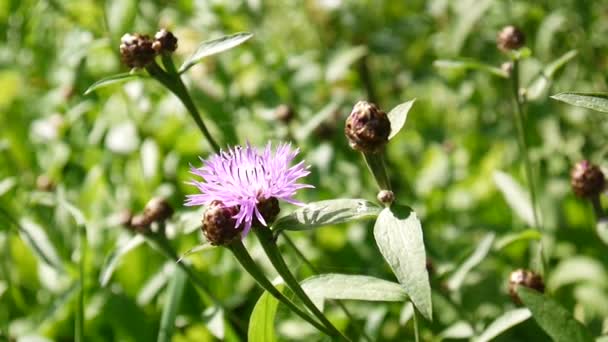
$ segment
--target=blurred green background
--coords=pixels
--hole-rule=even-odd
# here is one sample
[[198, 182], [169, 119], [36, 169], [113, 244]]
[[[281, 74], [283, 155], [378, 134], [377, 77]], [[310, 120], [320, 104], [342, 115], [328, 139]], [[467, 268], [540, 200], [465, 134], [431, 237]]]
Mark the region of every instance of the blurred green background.
[[[376, 186], [359, 155], [349, 149], [343, 134], [343, 122], [357, 100], [369, 99], [385, 110], [416, 97], [405, 128], [388, 146], [388, 161], [398, 201], [413, 207], [422, 221], [428, 257], [433, 262], [434, 322], [421, 322], [423, 341], [470, 337], [513, 306], [505, 289], [509, 272], [529, 265], [528, 242], [504, 240], [531, 227], [509, 205], [495, 183], [495, 171], [503, 171], [524, 185], [507, 81], [483, 72], [435, 68], [433, 61], [466, 56], [499, 67], [507, 58], [496, 49], [496, 33], [505, 25], [516, 24], [525, 32], [532, 55], [522, 63], [522, 83], [532, 82], [546, 65], [574, 48], [579, 54], [555, 74], [529, 103], [527, 131], [531, 139], [531, 158], [536, 166], [549, 263], [547, 290], [597, 335], [608, 332], [608, 253], [595, 233], [591, 207], [570, 192], [569, 169], [584, 157], [606, 168], [608, 122], [603, 115], [550, 100], [547, 96], [562, 91], [607, 91], [608, 1], [580, 0], [510, 1], [474, 0], [350, 1], [332, 0], [304, 1], [131, 1], [0, 0], [0, 290], [0, 331], [3, 339], [70, 341], [74, 340], [75, 307], [82, 284], [78, 278], [79, 228], [61, 202], [65, 198], [86, 216], [85, 331], [87, 341], [148, 341], [156, 339], [174, 263], [144, 244], [126, 254], [105, 287], [98, 281], [104, 260], [134, 235], [119, 225], [120, 214], [126, 209], [138, 212], [153, 196], [165, 196], [177, 211], [166, 227], [179, 254], [199, 244], [201, 210], [183, 207], [184, 195], [194, 192], [187, 169], [211, 151], [179, 101], [150, 78], [109, 86], [84, 97], [85, 88], [103, 77], [125, 71], [118, 54], [119, 39], [125, 32], [153, 33], [165, 26], [180, 39], [175, 59], [184, 60], [201, 41], [241, 31], [256, 34], [249, 42], [197, 65], [185, 77], [202, 116], [222, 145], [250, 142], [261, 147], [268, 141], [292, 141], [313, 171], [306, 180], [317, 188], [300, 192], [299, 199], [306, 202], [341, 197], [375, 199]], [[394, 280], [372, 239], [371, 221], [323, 228], [310, 232], [294, 232], [289, 234], [320, 271], [371, 275]], [[207, 284], [245, 325], [261, 291], [227, 253], [218, 248], [187, 257]], [[357, 319], [349, 322], [333, 305], [326, 312], [349, 331], [359, 324], [376, 340], [401, 341], [413, 339], [413, 327], [401, 303], [347, 303]], [[173, 341], [245, 340], [244, 329], [218, 329], [195, 288], [188, 282], [177, 318]], [[280, 340], [318, 340], [314, 330], [282, 308], [276, 326]], [[541, 341], [549, 339], [531, 319], [500, 336], [499, 341]], [[461, 267], [483, 239], [492, 245], [472, 267]], [[311, 274], [288, 249], [285, 254], [301, 280]], [[289, 123], [277, 119], [275, 109], [285, 103], [296, 113]], [[263, 256], [252, 239], [247, 241], [257, 258]], [[284, 205], [284, 214], [294, 208]]]

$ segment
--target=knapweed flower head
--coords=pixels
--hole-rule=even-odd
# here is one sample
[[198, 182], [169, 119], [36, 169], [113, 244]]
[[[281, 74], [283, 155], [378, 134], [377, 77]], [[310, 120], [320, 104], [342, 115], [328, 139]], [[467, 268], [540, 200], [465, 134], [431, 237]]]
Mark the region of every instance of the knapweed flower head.
[[208, 205], [219, 202], [227, 208], [236, 208], [234, 228], [242, 231], [244, 237], [255, 223], [266, 226], [278, 213], [278, 200], [298, 205], [303, 205], [294, 199], [297, 190], [304, 188], [311, 188], [311, 185], [297, 183], [299, 179], [309, 174], [308, 168], [302, 161], [292, 166], [289, 166], [300, 150], [291, 148], [291, 144], [281, 144], [274, 149], [269, 142], [266, 147], [261, 151], [248, 144], [243, 147], [237, 146], [213, 155], [206, 160], [202, 160], [203, 166], [199, 168], [191, 167], [191, 173], [202, 178], [202, 181], [194, 180], [188, 183], [197, 187], [200, 193], [188, 195], [185, 206]]

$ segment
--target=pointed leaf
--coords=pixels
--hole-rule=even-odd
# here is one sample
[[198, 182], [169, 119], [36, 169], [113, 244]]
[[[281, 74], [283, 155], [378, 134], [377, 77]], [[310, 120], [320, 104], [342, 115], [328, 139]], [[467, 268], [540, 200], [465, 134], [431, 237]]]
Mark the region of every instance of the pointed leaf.
[[520, 232], [510, 233], [505, 235], [496, 241], [494, 245], [494, 249], [498, 251], [514, 243], [521, 241], [535, 240], [539, 240], [542, 238], [542, 234], [538, 230], [532, 229], [528, 229]]
[[522, 301], [530, 310], [535, 320], [542, 329], [556, 342], [589, 342], [594, 340], [586, 327], [579, 322], [562, 306], [553, 300], [533, 290], [521, 286], [517, 291]]
[[430, 320], [432, 316], [431, 291], [426, 266], [426, 255], [421, 225], [415, 213], [410, 208], [393, 206], [382, 210], [374, 226], [374, 236], [381, 253], [389, 265], [398, 280], [403, 286], [410, 299], [424, 317]]
[[531, 316], [529, 309], [525, 308], [520, 308], [506, 312], [495, 320], [485, 329], [481, 335], [473, 340], [476, 342], [486, 342], [490, 341], [496, 337], [509, 329], [514, 326], [530, 318]]
[[191, 67], [199, 62], [204, 58], [233, 48], [243, 43], [252, 37], [253, 34], [245, 32], [235, 34], [204, 42], [197, 49], [182, 65], [179, 69], [179, 73], [182, 73], [186, 71]]
[[461, 265], [450, 277], [447, 281], [447, 287], [452, 291], [459, 289], [465, 279], [467, 274], [476, 266], [484, 260], [488, 253], [491, 249], [494, 239], [495, 235], [494, 233], [488, 233], [477, 245], [474, 251]]
[[334, 200], [329, 200], [310, 203], [303, 207], [297, 209], [286, 216], [279, 218], [272, 227], [277, 232], [285, 229], [290, 230], [308, 230], [328, 225], [332, 225], [366, 218], [375, 217], [379, 214], [382, 209], [377, 205], [366, 200], [360, 199], [338, 199]]
[[527, 97], [530, 101], [538, 98], [541, 96], [551, 83], [553, 79], [555, 73], [578, 54], [577, 50], [571, 50], [566, 53], [554, 61], [547, 65], [537, 77], [533, 79], [527, 89]]
[[175, 325], [175, 321], [183, 295], [187, 277], [186, 273], [180, 267], [175, 267], [166, 295], [157, 341], [160, 342], [167, 342], [171, 341]]
[[83, 95], [87, 95], [97, 89], [108, 86], [113, 84], [125, 82], [134, 79], [138, 78], [145, 77], [144, 75], [136, 73], [122, 73], [106, 77], [96, 82], [87, 88]]
[[387, 115], [390, 121], [391, 125], [391, 130], [390, 134], [388, 138], [389, 140], [393, 138], [400, 131], [404, 125], [407, 119], [408, 114], [414, 103], [417, 99], [413, 99], [397, 106], [390, 111]]
[[480, 62], [472, 59], [459, 58], [461, 59], [441, 60], [437, 60], [432, 63], [437, 68], [443, 69], [462, 70], [476, 70], [488, 73], [497, 76], [504, 78], [508, 78], [507, 73], [499, 68], [489, 65]]
[[503, 195], [507, 203], [515, 213], [518, 216], [528, 225], [534, 227], [534, 214], [529, 194], [521, 187], [519, 183], [509, 175], [500, 171], [496, 171], [494, 174], [494, 180], [496, 185]]
[[551, 96], [553, 99], [567, 103], [576, 106], [585, 108], [590, 109], [601, 112], [608, 113], [608, 93], [587, 93], [567, 92], [562, 93]]
[[41, 261], [59, 271], [63, 270], [62, 262], [53, 244], [42, 227], [29, 219], [24, 218], [19, 221], [19, 233], [22, 239], [31, 249], [38, 258]]
[[99, 279], [101, 286], [106, 286], [110, 279], [114, 271], [118, 265], [121, 260], [123, 256], [143, 243], [146, 239], [141, 235], [135, 235], [126, 243], [116, 248], [106, 259], [103, 266], [102, 266]]
[[[276, 341], [274, 323], [275, 318], [279, 303], [276, 298], [266, 291], [265, 290], [258, 300], [250, 316], [248, 334], [248, 341], [253, 342], [271, 342]], [[279, 291], [283, 291], [284, 284], [276, 285], [276, 286]]]
[[407, 295], [404, 289], [400, 284], [369, 276], [359, 275], [335, 274], [325, 274], [311, 277], [303, 281], [301, 285], [304, 290], [313, 300], [322, 301], [329, 299], [357, 300], [366, 301], [379, 301], [398, 302], [407, 300]]

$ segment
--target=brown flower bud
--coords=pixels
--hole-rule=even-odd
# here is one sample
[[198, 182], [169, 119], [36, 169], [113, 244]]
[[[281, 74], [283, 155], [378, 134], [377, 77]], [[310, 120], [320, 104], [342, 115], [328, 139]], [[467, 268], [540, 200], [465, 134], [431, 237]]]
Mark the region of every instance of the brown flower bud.
[[346, 121], [345, 130], [345, 134], [349, 141], [351, 148], [364, 153], [373, 153], [381, 151], [387, 143], [391, 128], [388, 116], [375, 105], [365, 101], [359, 101], [354, 107]]
[[[267, 225], [270, 225], [276, 218], [280, 212], [280, 208], [278, 200], [273, 197], [263, 200], [259, 201], [257, 205], [258, 210], [266, 222]], [[259, 224], [257, 218], [254, 218], [254, 226]]]
[[519, 305], [522, 304], [521, 300], [517, 292], [518, 286], [524, 286], [542, 293], [544, 292], [545, 286], [541, 276], [531, 271], [523, 269], [519, 269], [512, 272], [509, 277], [508, 290], [511, 297], [514, 302]]
[[45, 175], [39, 175], [36, 179], [36, 188], [40, 191], [49, 192], [54, 190], [55, 186], [55, 184], [51, 178]]
[[160, 222], [164, 221], [170, 217], [173, 213], [173, 209], [166, 199], [161, 197], [155, 197], [150, 200], [146, 205], [144, 209], [144, 215], [150, 223], [151, 222], [160, 221]]
[[497, 45], [499, 49], [506, 52], [511, 50], [515, 50], [520, 48], [524, 46], [525, 42], [525, 35], [521, 30], [514, 26], [510, 25], [505, 27], [498, 33], [497, 38]]
[[393, 192], [389, 190], [381, 190], [377, 195], [377, 200], [383, 204], [390, 204], [394, 202], [395, 198], [395, 196]]
[[173, 34], [173, 33], [163, 28], [155, 34], [154, 40], [152, 44], [153, 49], [158, 53], [171, 53], [175, 51], [178, 46], [177, 44], [178, 40]]
[[274, 118], [286, 124], [292, 121], [295, 116], [295, 112], [291, 106], [284, 104], [282, 104], [277, 107], [274, 112]]
[[227, 245], [240, 238], [241, 237], [242, 227], [235, 227], [236, 221], [234, 217], [238, 212], [237, 207], [225, 207], [221, 201], [213, 201], [207, 208], [202, 221], [202, 229], [206, 238], [211, 244], [216, 246]]
[[131, 228], [137, 232], [142, 233], [146, 233], [150, 232], [150, 227], [151, 222], [145, 215], [141, 214], [136, 214], [138, 215], [133, 216], [130, 221], [130, 228]]
[[571, 172], [571, 185], [574, 192], [577, 196], [584, 198], [590, 198], [598, 195], [605, 189], [605, 176], [599, 167], [586, 160], [583, 160], [575, 165]]
[[120, 50], [121, 58], [124, 64], [132, 68], [141, 68], [146, 66], [154, 60], [156, 53], [152, 46], [153, 43], [149, 36], [138, 34], [132, 34], [126, 33], [121, 39]]

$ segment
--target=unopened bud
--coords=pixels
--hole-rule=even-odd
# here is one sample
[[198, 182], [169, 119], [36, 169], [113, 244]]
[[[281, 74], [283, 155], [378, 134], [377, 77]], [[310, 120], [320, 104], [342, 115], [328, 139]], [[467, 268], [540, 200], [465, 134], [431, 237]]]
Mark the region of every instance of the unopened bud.
[[517, 304], [523, 304], [517, 292], [518, 286], [523, 286], [537, 291], [543, 294], [545, 286], [541, 276], [529, 270], [519, 269], [514, 271], [510, 274], [509, 279], [508, 287], [509, 293], [513, 301]]
[[395, 196], [393, 192], [389, 190], [381, 190], [377, 195], [377, 200], [383, 204], [390, 204], [394, 202], [395, 198]]
[[354, 107], [346, 121], [345, 130], [345, 134], [349, 141], [351, 148], [364, 153], [373, 153], [381, 151], [387, 143], [391, 128], [388, 116], [375, 105], [365, 101], [359, 101]]
[[126, 33], [121, 39], [120, 50], [121, 58], [124, 64], [132, 68], [141, 68], [146, 66], [154, 60], [156, 53], [152, 46], [153, 42], [148, 35], [134, 34]]
[[144, 215], [149, 222], [160, 222], [164, 221], [170, 217], [173, 213], [173, 209], [166, 199], [161, 197], [155, 197], [150, 200], [146, 205], [144, 209]]
[[145, 215], [141, 214], [136, 214], [138, 215], [133, 216], [130, 221], [130, 228], [131, 228], [140, 233], [146, 233], [150, 232], [150, 226], [151, 222]]
[[501, 64], [501, 70], [509, 77], [511, 76], [513, 69], [513, 62], [508, 61]]
[[162, 29], [156, 33], [154, 38], [155, 38], [152, 44], [152, 48], [158, 53], [172, 53], [177, 49], [177, 45], [178, 39], [174, 36], [172, 32], [166, 30], [166, 29]]
[[295, 116], [295, 112], [291, 106], [284, 104], [282, 104], [277, 107], [274, 112], [274, 118], [286, 124], [292, 121]]
[[53, 182], [51, 178], [45, 175], [39, 175], [36, 179], [36, 188], [40, 191], [48, 192], [53, 191], [55, 187], [55, 183]]
[[591, 198], [600, 194], [605, 189], [605, 176], [599, 167], [586, 160], [583, 160], [575, 165], [571, 172], [571, 185], [574, 192], [577, 196], [584, 198]]
[[[259, 201], [256, 207], [266, 222], [266, 226], [270, 225], [276, 218], [280, 212], [280, 208], [278, 200], [274, 196], [264, 200]], [[255, 218], [254, 218], [254, 225], [261, 223]]]
[[213, 201], [207, 208], [202, 221], [202, 229], [205, 236], [209, 243], [216, 246], [228, 245], [241, 237], [242, 227], [235, 227], [236, 223], [234, 216], [238, 213], [238, 209], [235, 207], [225, 207], [221, 201]]
[[510, 25], [505, 27], [498, 33], [497, 38], [497, 45], [500, 50], [507, 52], [507, 51], [516, 50], [524, 46], [525, 42], [525, 35], [521, 30], [514, 26]]

